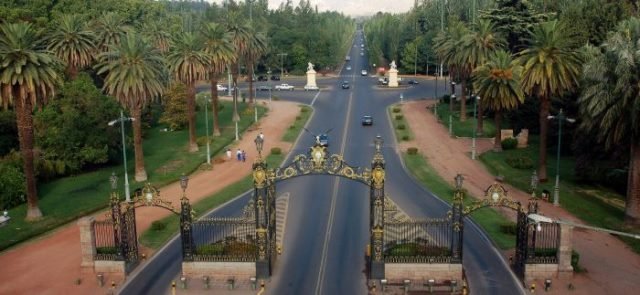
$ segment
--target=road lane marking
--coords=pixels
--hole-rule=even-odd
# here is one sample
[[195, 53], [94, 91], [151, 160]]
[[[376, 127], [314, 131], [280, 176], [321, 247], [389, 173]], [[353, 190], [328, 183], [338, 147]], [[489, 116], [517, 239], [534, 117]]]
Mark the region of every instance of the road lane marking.
[[321, 91], [322, 90], [318, 90], [317, 94], [315, 95], [310, 105], [313, 106], [315, 102]]
[[[329, 218], [327, 228], [325, 235], [318, 278], [316, 287], [315, 294], [319, 295], [322, 294], [322, 283], [324, 279], [324, 264], [326, 263], [328, 248], [329, 240], [333, 224], [335, 211], [335, 205], [337, 197], [338, 189], [341, 179], [342, 178], [338, 178], [334, 184], [333, 190], [331, 198], [331, 205], [329, 214]], [[349, 129], [353, 96], [353, 92], [350, 93], [349, 100], [347, 110], [347, 119], [345, 127], [345, 131], [343, 135], [340, 154], [343, 156], [346, 145], [347, 134]]]

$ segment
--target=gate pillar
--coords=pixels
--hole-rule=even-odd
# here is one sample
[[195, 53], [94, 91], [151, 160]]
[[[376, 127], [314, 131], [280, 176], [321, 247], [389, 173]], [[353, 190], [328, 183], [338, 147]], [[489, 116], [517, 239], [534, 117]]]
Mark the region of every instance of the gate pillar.
[[452, 232], [451, 239], [451, 263], [462, 263], [462, 247], [463, 243], [464, 217], [463, 213], [464, 199], [464, 191], [462, 188], [463, 175], [459, 174], [455, 178], [456, 184], [456, 188], [454, 195], [450, 219], [451, 219], [451, 228]]
[[372, 171], [370, 189], [370, 219], [371, 241], [370, 266], [370, 274], [369, 279], [385, 279], [384, 250], [384, 193], [385, 171], [385, 164], [383, 156], [380, 150], [382, 145], [382, 138], [378, 135], [374, 141], [376, 149], [372, 163]]
[[270, 203], [275, 201], [270, 198], [270, 190], [275, 190], [275, 188], [270, 189], [271, 184], [267, 177], [267, 167], [266, 162], [259, 157], [253, 165], [254, 193], [254, 201], [256, 224], [256, 277], [259, 279], [269, 278], [271, 274], [271, 250], [272, 243], [271, 238], [273, 234], [270, 230], [271, 224], [271, 214], [275, 214], [275, 212], [270, 212], [272, 207]]
[[183, 195], [181, 199], [180, 227], [182, 245], [183, 259], [185, 261], [193, 261], [194, 247], [192, 227], [192, 219], [193, 219], [191, 206], [189, 201], [186, 196], [183, 189]]

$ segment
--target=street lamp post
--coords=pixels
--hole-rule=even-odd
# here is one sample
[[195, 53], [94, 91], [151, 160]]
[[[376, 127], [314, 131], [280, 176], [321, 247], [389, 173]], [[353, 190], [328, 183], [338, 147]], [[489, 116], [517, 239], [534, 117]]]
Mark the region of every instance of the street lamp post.
[[471, 156], [472, 160], [476, 160], [476, 132], [478, 123], [477, 112], [477, 104], [480, 99], [481, 99], [480, 96], [479, 96], [472, 94], [472, 98], [476, 98], [474, 100], [474, 110], [475, 126], [473, 131], [472, 146], [472, 154]]
[[532, 198], [536, 198], [536, 194], [537, 186], [539, 182], [539, 178], [536, 170], [534, 170], [531, 177], [531, 190]]
[[457, 95], [453, 94], [450, 96], [449, 102], [450, 106], [449, 121], [449, 135], [452, 136], [453, 136], [452, 123], [453, 122], [452, 117], [453, 110], [452, 110], [451, 106], [455, 100]]
[[129, 121], [133, 121], [136, 119], [129, 117], [124, 117], [123, 110], [120, 110], [120, 118], [113, 120], [108, 123], [109, 126], [113, 126], [117, 123], [120, 123], [121, 129], [122, 151], [123, 155], [124, 167], [124, 175], [125, 195], [126, 201], [129, 202], [131, 201], [130, 196], [130, 190], [128, 178], [127, 165], [127, 160], [125, 144], [124, 122]]
[[273, 101], [272, 100], [272, 85], [271, 87], [272, 83], [270, 77], [272, 72], [271, 71], [269, 66], [267, 74], [267, 78], [269, 82], [269, 102]]
[[560, 112], [555, 116], [550, 115], [546, 118], [549, 120], [556, 119], [558, 120], [558, 136], [557, 153], [556, 172], [556, 176], [554, 190], [554, 195], [553, 206], [559, 206], [559, 174], [560, 168], [559, 169], [560, 159], [561, 145], [562, 127], [563, 120], [573, 124], [576, 120], [565, 116], [562, 109], [560, 109]]
[[208, 103], [210, 99], [206, 94], [204, 98], [205, 104], [204, 108], [205, 110], [205, 120], [206, 140], [206, 148], [207, 164], [211, 166], [210, 146], [208, 122]]

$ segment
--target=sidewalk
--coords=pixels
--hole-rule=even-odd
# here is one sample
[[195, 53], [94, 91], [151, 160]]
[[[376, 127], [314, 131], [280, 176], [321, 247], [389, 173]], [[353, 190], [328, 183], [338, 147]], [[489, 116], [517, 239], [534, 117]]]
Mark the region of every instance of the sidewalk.
[[[108, 292], [106, 287], [98, 288], [94, 272], [82, 273], [80, 266], [81, 261], [79, 231], [74, 222], [34, 241], [29, 242], [0, 254], [0, 265], [3, 269], [0, 273], [0, 294], [104, 294]], [[291, 144], [280, 140], [299, 112], [298, 103], [275, 101], [267, 105], [269, 111], [256, 127], [251, 127], [236, 144], [230, 147], [234, 156], [229, 162], [224, 155], [217, 156], [225, 159], [224, 163], [215, 164], [212, 170], [196, 172], [190, 176], [187, 192], [188, 198], [194, 203], [203, 198], [219, 191], [225, 187], [242, 179], [251, 172], [251, 165], [256, 154], [254, 140], [261, 130], [265, 137], [264, 150], [267, 155], [272, 147], [281, 147], [285, 153], [291, 148]], [[141, 207], [136, 209], [137, 232], [140, 234], [149, 227], [152, 222], [173, 213], [161, 208], [151, 207]], [[181, 191], [178, 180], [174, 184], [159, 188], [162, 198], [179, 206]], [[247, 162], [237, 162], [234, 157], [236, 148], [247, 151]], [[106, 210], [94, 215], [98, 218], [104, 218]], [[110, 283], [108, 277], [105, 282]]]
[[[635, 294], [640, 287], [640, 256], [631, 251], [628, 246], [612, 235], [591, 231], [575, 229], [573, 235], [574, 248], [580, 255], [580, 265], [588, 271], [574, 275], [573, 279], [561, 281], [557, 278], [553, 278], [552, 289], [547, 294], [565, 294], [569, 292], [577, 294]], [[434, 101], [417, 101], [403, 104], [402, 109], [404, 115], [415, 136], [414, 141], [398, 143], [399, 151], [406, 151], [407, 147], [415, 146], [442, 178], [448, 181], [453, 185], [453, 178], [460, 172], [465, 178], [463, 187], [474, 197], [482, 198], [487, 187], [495, 182], [494, 176], [489, 173], [479, 161], [470, 160], [471, 139], [459, 139], [451, 138], [445, 128], [437, 122], [431, 111], [426, 110], [426, 106]], [[539, 208], [540, 213], [553, 218], [583, 223], [562, 208], [556, 207], [549, 203], [541, 202]], [[503, 183], [511, 198], [526, 204], [530, 195]], [[492, 148], [491, 139], [477, 139], [477, 145], [479, 154]], [[537, 282], [538, 292], [542, 291], [543, 282]], [[570, 292], [567, 287], [570, 283], [576, 288]], [[510, 209], [502, 209], [506, 212]]]

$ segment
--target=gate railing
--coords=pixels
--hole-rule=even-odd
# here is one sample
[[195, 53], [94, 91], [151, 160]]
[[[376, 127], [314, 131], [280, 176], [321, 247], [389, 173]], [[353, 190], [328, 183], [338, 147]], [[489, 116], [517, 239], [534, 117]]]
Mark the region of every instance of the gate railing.
[[529, 228], [528, 248], [526, 262], [528, 264], [557, 264], [557, 254], [559, 246], [560, 230], [559, 224], [541, 223], [536, 226], [531, 225]]
[[255, 220], [248, 220], [244, 218], [237, 218], [229, 217], [223, 218], [218, 217], [214, 218], [207, 218], [192, 222], [192, 229], [194, 246], [193, 261], [242, 262], [256, 262], [256, 257], [257, 249], [255, 236], [256, 230]]
[[451, 250], [452, 231], [451, 221], [448, 219], [430, 219], [426, 220], [394, 221], [385, 222], [385, 226], [384, 239], [385, 243], [383, 251], [385, 263], [450, 263], [452, 255]]
[[118, 255], [119, 250], [114, 231], [113, 221], [109, 220], [103, 220], [94, 222], [94, 231], [96, 250], [94, 257], [95, 260], [123, 260], [123, 258]]

